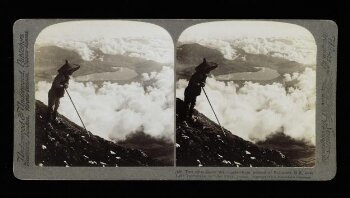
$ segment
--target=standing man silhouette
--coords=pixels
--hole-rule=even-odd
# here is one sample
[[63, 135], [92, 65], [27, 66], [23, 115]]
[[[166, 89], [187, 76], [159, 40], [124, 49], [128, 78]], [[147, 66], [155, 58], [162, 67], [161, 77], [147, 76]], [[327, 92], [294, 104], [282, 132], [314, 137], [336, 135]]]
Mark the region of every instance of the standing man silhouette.
[[205, 85], [206, 79], [211, 70], [212, 70], [219, 66], [215, 63], [211, 62], [207, 62], [205, 58], [204, 58], [202, 63], [195, 68], [196, 72], [192, 75], [186, 88], [184, 93], [185, 113], [185, 119], [191, 121], [192, 121], [193, 110], [196, 103], [196, 98], [201, 94], [201, 90]]
[[48, 123], [54, 122], [55, 123], [60, 123], [57, 119], [57, 111], [60, 104], [60, 98], [64, 97], [65, 89], [68, 88], [69, 82], [70, 77], [74, 71], [78, 70], [80, 67], [79, 65], [68, 63], [67, 59], [64, 64], [59, 70], [58, 68], [58, 73], [53, 82], [51, 88], [48, 93], [48, 108], [47, 117]]

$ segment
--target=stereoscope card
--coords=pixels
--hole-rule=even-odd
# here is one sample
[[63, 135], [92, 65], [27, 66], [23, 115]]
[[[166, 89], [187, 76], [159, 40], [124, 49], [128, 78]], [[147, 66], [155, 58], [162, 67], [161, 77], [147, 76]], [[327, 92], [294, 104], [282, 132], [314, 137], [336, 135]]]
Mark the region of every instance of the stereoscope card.
[[99, 20], [54, 19], [22, 19], [15, 22], [13, 29], [14, 67], [14, 174], [18, 179], [79, 180], [330, 180], [336, 175], [336, 111], [337, 26], [333, 21], [325, 20], [193, 20], [119, 19]]

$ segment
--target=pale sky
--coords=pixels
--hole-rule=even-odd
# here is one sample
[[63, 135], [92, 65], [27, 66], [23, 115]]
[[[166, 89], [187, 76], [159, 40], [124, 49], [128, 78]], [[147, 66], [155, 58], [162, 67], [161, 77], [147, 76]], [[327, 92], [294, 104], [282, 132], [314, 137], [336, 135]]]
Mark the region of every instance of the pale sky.
[[98, 38], [110, 38], [131, 37], [154, 38], [170, 38], [169, 34], [166, 30], [159, 26], [149, 23], [133, 21], [113, 20], [86, 20], [82, 21], [78, 21], [64, 22], [52, 25], [42, 30], [42, 32], [38, 35], [36, 43], [41, 43], [52, 39], [57, 40], [66, 40], [87, 41]]
[[192, 37], [195, 40], [202, 38], [228, 39], [232, 38], [241, 37], [302, 37], [308, 39], [313, 39], [312, 34], [308, 30], [303, 27], [289, 23], [276, 22], [266, 21], [218, 21], [216, 22], [208, 22], [195, 25], [188, 28], [182, 33], [179, 39], [182, 42], [193, 40]]

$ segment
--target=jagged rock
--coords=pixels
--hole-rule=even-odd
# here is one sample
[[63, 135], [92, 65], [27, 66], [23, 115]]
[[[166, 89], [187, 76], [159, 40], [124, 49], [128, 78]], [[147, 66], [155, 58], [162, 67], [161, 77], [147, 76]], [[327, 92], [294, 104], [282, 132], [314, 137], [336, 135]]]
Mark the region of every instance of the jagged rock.
[[177, 166], [203, 166], [220, 167], [224, 166], [245, 167], [265, 167], [288, 166], [295, 166], [286, 156], [279, 151], [271, 149], [260, 147], [233, 134], [229, 131], [225, 129], [222, 131], [219, 125], [212, 121], [202, 114], [195, 110], [193, 115], [197, 118], [195, 122], [189, 122], [184, 120], [184, 104], [182, 100], [178, 99], [176, 101], [176, 142], [179, 145], [176, 150], [176, 162]]
[[94, 135], [90, 132], [86, 132], [83, 128], [72, 122], [62, 115], [58, 114], [58, 118], [62, 120], [60, 124], [52, 124], [52, 129], [47, 125], [46, 118], [47, 106], [40, 101], [36, 100], [36, 120], [35, 131], [36, 135], [35, 144], [35, 148], [36, 154], [35, 159], [37, 166], [61, 166], [65, 167], [72, 166], [124, 166], [165, 166], [161, 161], [149, 157], [142, 151], [138, 149], [132, 149], [120, 146], [115, 143]]

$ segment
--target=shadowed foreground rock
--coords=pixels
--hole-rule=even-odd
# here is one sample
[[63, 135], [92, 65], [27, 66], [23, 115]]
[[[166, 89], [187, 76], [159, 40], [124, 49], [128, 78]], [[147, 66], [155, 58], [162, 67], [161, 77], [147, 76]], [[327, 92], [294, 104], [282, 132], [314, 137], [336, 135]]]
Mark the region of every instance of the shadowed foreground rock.
[[260, 147], [252, 143], [232, 134], [231, 132], [225, 129], [225, 133], [223, 133], [219, 125], [215, 123], [202, 114], [195, 110], [194, 115], [198, 119], [192, 123], [183, 120], [184, 102], [177, 98], [176, 103], [176, 162], [177, 166], [199, 166], [220, 167], [224, 166], [245, 167], [268, 167], [291, 166], [298, 166], [293, 163], [280, 151], [267, 148]]
[[94, 135], [90, 131], [88, 135], [83, 128], [72, 122], [58, 113], [58, 117], [63, 121], [59, 124], [53, 125], [53, 129], [49, 128], [45, 119], [47, 106], [40, 101], [36, 101], [36, 132], [35, 149], [36, 153], [35, 160], [37, 165], [42, 166], [122, 166], [165, 166], [161, 161], [153, 159], [144, 152], [138, 149], [125, 148], [116, 144], [115, 143]]

